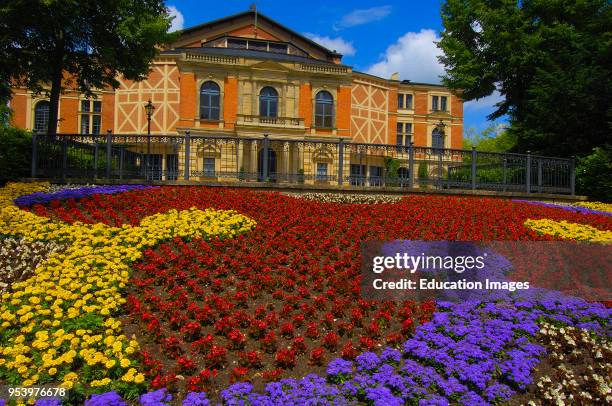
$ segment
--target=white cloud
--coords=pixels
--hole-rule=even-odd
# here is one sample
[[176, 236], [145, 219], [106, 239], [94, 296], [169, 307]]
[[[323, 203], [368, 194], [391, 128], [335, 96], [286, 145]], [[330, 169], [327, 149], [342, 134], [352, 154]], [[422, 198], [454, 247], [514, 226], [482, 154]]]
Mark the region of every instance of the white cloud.
[[173, 17], [174, 17], [171, 23], [171, 28], [170, 26], [169, 32], [173, 32], [175, 31], [182, 30], [184, 26], [184, 17], [180, 11], [178, 10], [176, 6], [168, 6], [167, 9], [169, 15]]
[[356, 51], [354, 47], [352, 42], [347, 41], [340, 37], [332, 38], [311, 33], [305, 33], [304, 35], [315, 42], [331, 50], [334, 50], [345, 56], [351, 56], [355, 55]]
[[431, 29], [423, 29], [419, 32], [409, 32], [400, 37], [396, 43], [388, 47], [380, 61], [370, 66], [367, 70], [368, 73], [385, 78], [389, 78], [393, 73], [398, 72], [400, 80], [410, 80], [415, 82], [440, 83], [440, 76], [444, 71], [442, 64], [438, 60], [438, 56], [442, 55], [442, 51], [436, 46], [436, 42], [440, 40], [435, 31]]
[[477, 100], [472, 100], [464, 103], [464, 110], [474, 112], [485, 110], [492, 110], [496, 109], [495, 104], [503, 100], [503, 96], [496, 90], [490, 95]]
[[383, 6], [374, 7], [367, 9], [356, 9], [343, 16], [341, 20], [334, 25], [334, 29], [338, 30], [339, 29], [365, 24], [370, 22], [382, 20], [391, 13], [391, 5], [385, 5]]

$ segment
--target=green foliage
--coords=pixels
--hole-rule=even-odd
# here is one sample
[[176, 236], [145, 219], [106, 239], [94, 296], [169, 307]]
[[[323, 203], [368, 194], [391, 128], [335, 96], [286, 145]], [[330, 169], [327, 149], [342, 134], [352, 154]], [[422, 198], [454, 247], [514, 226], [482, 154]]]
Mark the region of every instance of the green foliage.
[[595, 199], [606, 202], [612, 202], [612, 148], [609, 144], [602, 147], [594, 148], [591, 154], [582, 158], [578, 159], [576, 169], [576, 188], [578, 194], [583, 194]]
[[421, 179], [427, 179], [428, 177], [428, 169], [427, 164], [423, 163], [420, 163], [418, 167], [417, 174], [418, 178]]
[[524, 1], [504, 0], [491, 2], [487, 0], [446, 0], [442, 7], [443, 31], [439, 45], [445, 54], [440, 58], [446, 69], [443, 84], [455, 89], [463, 89], [462, 95], [465, 100], [475, 100], [490, 95], [497, 89], [503, 97], [489, 118], [493, 119], [508, 115], [511, 125], [509, 130], [517, 139], [516, 151], [523, 152], [527, 150], [543, 154], [565, 156], [589, 154], [594, 147], [609, 139], [612, 113], [609, 102], [612, 98], [610, 81], [612, 65], [608, 62], [612, 47], [612, 35], [610, 28], [612, 9], [608, 0], [557, 1], [541, 0]]
[[477, 151], [488, 152], [508, 152], [514, 149], [517, 143], [516, 134], [505, 130], [497, 131], [496, 126], [493, 125], [488, 127], [479, 133], [472, 128], [466, 129], [463, 139], [463, 149], [471, 149], [475, 147]]
[[31, 158], [32, 138], [31, 133], [16, 128], [0, 126], [0, 185], [4, 185], [7, 181], [14, 181], [26, 177], [30, 177], [31, 171]]
[[395, 186], [399, 185], [399, 175], [398, 171], [400, 167], [400, 161], [394, 158], [388, 157], [384, 157], [385, 171], [386, 186]]
[[117, 77], [121, 76], [131, 80], [142, 80], [148, 75], [150, 63], [158, 51], [156, 46], [170, 41], [174, 36], [167, 33], [171, 22], [163, 0], [113, 0], [103, 1], [71, 0], [14, 0], [4, 3], [0, 10], [0, 97], [8, 98], [5, 89], [11, 82], [24, 86], [36, 93], [48, 90], [50, 97], [49, 133], [55, 133], [59, 96], [63, 87], [75, 87], [84, 94], [92, 95], [92, 90], [118, 86]]

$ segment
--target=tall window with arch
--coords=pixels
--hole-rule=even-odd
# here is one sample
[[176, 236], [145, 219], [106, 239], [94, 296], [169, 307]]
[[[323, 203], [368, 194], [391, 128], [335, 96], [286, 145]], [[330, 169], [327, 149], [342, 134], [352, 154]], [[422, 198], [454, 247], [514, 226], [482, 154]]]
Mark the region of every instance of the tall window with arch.
[[440, 149], [444, 148], [444, 130], [438, 128], [434, 128], [432, 132], [432, 148], [435, 148]]
[[220, 119], [220, 88], [218, 84], [212, 81], [208, 81], [203, 83], [200, 89], [200, 118], [206, 120], [214, 120], [216, 121]]
[[333, 96], [327, 91], [321, 91], [316, 94], [315, 100], [315, 126], [319, 128], [333, 128], [333, 115], [334, 111]]
[[260, 116], [265, 117], [278, 117], [278, 93], [273, 87], [267, 86], [261, 89], [259, 97], [260, 111]]
[[43, 100], [36, 103], [34, 113], [34, 130], [38, 132], [46, 132], [48, 127], [50, 105], [49, 101]]

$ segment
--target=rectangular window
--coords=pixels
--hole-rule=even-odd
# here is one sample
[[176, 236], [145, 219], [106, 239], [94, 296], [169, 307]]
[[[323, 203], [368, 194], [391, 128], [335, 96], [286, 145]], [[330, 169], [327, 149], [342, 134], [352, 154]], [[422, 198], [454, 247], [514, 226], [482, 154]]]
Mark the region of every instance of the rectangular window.
[[283, 44], [269, 43], [269, 51], [275, 53], [287, 54], [288, 52], [288, 48], [287, 44]]
[[318, 164], [317, 162], [317, 180], [320, 181], [327, 181], [328, 169], [328, 164], [319, 162]]
[[437, 96], [432, 96], [432, 111], [437, 111], [439, 108], [439, 97]]
[[177, 180], [178, 178], [178, 155], [176, 154], [167, 154], [166, 157], [166, 169], [167, 173], [166, 176], [167, 180]]
[[207, 177], [214, 177], [215, 175], [215, 158], [204, 158], [204, 176]]
[[412, 94], [406, 94], [405, 97], [405, 109], [412, 109], [413, 98]]
[[447, 97], [445, 96], [441, 96], [440, 99], [440, 110], [443, 111], [447, 111]]
[[397, 122], [397, 145], [409, 146], [412, 136], [412, 123], [407, 123]]
[[398, 109], [404, 109], [404, 94], [398, 94]]
[[96, 135], [100, 134], [101, 128], [101, 119], [102, 105], [100, 100], [81, 100], [80, 107], [80, 117], [81, 123], [80, 130], [81, 134], [91, 134]]
[[366, 166], [365, 165], [355, 164], [351, 164], [350, 167], [350, 184], [353, 185], [363, 185], [364, 183]]
[[246, 49], [247, 47], [247, 42], [246, 40], [236, 39], [228, 39], [227, 42], [227, 46], [228, 48], [241, 49]]
[[383, 177], [383, 168], [378, 166], [370, 166], [369, 169], [369, 182], [370, 186], [380, 186], [382, 185]]

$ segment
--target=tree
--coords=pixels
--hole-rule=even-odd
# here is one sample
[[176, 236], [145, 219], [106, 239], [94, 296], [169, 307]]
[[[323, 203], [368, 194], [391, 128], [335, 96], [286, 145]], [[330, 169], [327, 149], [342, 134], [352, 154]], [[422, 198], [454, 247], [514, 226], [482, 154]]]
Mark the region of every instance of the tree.
[[515, 148], [517, 141], [514, 133], [510, 132], [506, 128], [495, 125], [492, 125], [479, 132], [472, 128], [467, 129], [463, 137], [463, 149], [470, 149], [474, 147], [476, 150], [484, 152], [509, 152]]
[[0, 9], [0, 80], [0, 97], [6, 97], [6, 89], [13, 85], [24, 86], [36, 93], [48, 90], [50, 102], [48, 133], [55, 134], [57, 126], [59, 97], [64, 87], [72, 87], [89, 96], [93, 95], [92, 90], [118, 86], [117, 76], [121, 75], [130, 80], [142, 80], [148, 75], [150, 63], [157, 51], [157, 46], [171, 40], [173, 35], [167, 33], [171, 19], [162, 0], [111, 0], [99, 1], [77, 0], [11, 0], [2, 2]]
[[510, 123], [509, 131], [517, 135], [517, 150], [565, 156], [590, 154], [592, 148], [610, 140], [612, 116], [611, 101], [610, 58], [612, 47], [612, 35], [610, 28], [612, 13], [609, 0], [447, 0], [441, 9], [444, 28], [439, 45], [444, 54], [440, 59], [445, 66], [444, 84], [454, 89], [463, 89], [464, 100], [474, 100], [490, 95], [497, 89], [503, 97], [489, 118], [493, 119], [508, 115]]

